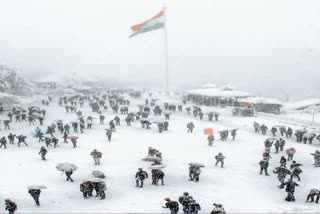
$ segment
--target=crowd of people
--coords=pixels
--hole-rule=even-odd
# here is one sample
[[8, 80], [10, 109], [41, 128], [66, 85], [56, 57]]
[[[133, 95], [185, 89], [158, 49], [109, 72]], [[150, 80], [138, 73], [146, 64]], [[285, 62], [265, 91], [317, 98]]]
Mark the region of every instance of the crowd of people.
[[[58, 104], [66, 114], [74, 114], [76, 120], [69, 122], [58, 119], [51, 123], [45, 123], [47, 113], [46, 109], [53, 103], [53, 98], [49, 96], [47, 100], [42, 100], [43, 108], [31, 106], [26, 109], [14, 107], [7, 114], [8, 119], [3, 120], [4, 130], [11, 130], [10, 124], [27, 122], [30, 127], [37, 127], [32, 131], [34, 139], [28, 138], [24, 134], [17, 135], [12, 132], [0, 138], [0, 148], [6, 149], [8, 145], [14, 145], [16, 139], [18, 147], [22, 145], [26, 146], [33, 141], [38, 142], [41, 147], [38, 153], [43, 161], [47, 160], [48, 149], [59, 149], [59, 141], [65, 144], [72, 143], [73, 148], [77, 148], [78, 139], [81, 134], [95, 128], [94, 120], [98, 118], [100, 126], [108, 126], [105, 130], [106, 141], [111, 142], [112, 136], [121, 125], [121, 115], [125, 116], [126, 125], [130, 126], [136, 122], [140, 122], [143, 129], [150, 130], [156, 129], [160, 133], [168, 131], [170, 116], [176, 112], [183, 113], [183, 108], [186, 104], [185, 99], [181, 105], [177, 105], [166, 103], [162, 106], [153, 100], [146, 99], [144, 105], [139, 105], [139, 111], [130, 113], [129, 108], [130, 101], [115, 94], [104, 95], [99, 94], [67, 96], [58, 98]], [[280, 183], [279, 188], [285, 188], [287, 194], [286, 201], [295, 201], [295, 189], [299, 184], [302, 164], [298, 163], [294, 158], [296, 150], [292, 148], [285, 148], [286, 144], [285, 138], [292, 138], [293, 134], [296, 136], [297, 142], [311, 143], [314, 138], [319, 138], [310, 134], [305, 130], [299, 130], [294, 131], [289, 127], [275, 126], [270, 129], [272, 136], [264, 141], [265, 149], [260, 164], [260, 174], [269, 175], [268, 169], [272, 146], [276, 155], [281, 153], [280, 166], [276, 166], [273, 172], [277, 176]], [[147, 156], [145, 160], [151, 162], [150, 169], [150, 178], [147, 171], [140, 167], [135, 175], [135, 183], [137, 188], [143, 188], [146, 179], [151, 178], [151, 185], [165, 185], [164, 179], [165, 177], [162, 153], [156, 149], [149, 147]], [[180, 204], [185, 214], [196, 214], [201, 211], [201, 207], [186, 191], [177, 202], [165, 197], [166, 204], [162, 208], [168, 208], [172, 214], [178, 213]], [[92, 197], [95, 190], [95, 197], [106, 198], [106, 185], [103, 179], [85, 179], [80, 185], [80, 191], [85, 199]], [[219, 121], [219, 112], [210, 112], [206, 113], [199, 107], [184, 107], [188, 116], [192, 112], [193, 117], [203, 121], [204, 115], [208, 115], [208, 121]], [[189, 163], [189, 181], [199, 182], [204, 165], [199, 163]], [[237, 133], [237, 129], [219, 131], [220, 141], [227, 141], [229, 134], [235, 140]], [[101, 164], [102, 152], [97, 149], [87, 153], [92, 156], [94, 163], [98, 168]], [[218, 152], [214, 157], [215, 161], [214, 165], [224, 168], [226, 158], [222, 152]], [[320, 194], [318, 189], [312, 189], [305, 200], [318, 203]], [[254, 123], [254, 131], [266, 136], [269, 128], [263, 124]], [[39, 198], [41, 189], [29, 189], [28, 191], [38, 206], [40, 206]], [[6, 199], [5, 204], [9, 213], [14, 213], [17, 209], [17, 205], [11, 199]], [[226, 214], [225, 210], [221, 204], [214, 203], [212, 214]], [[316, 150], [312, 155], [314, 159], [314, 167], [320, 167], [320, 151]], [[57, 169], [65, 173], [67, 181], [74, 182], [71, 177], [75, 169]], [[186, 124], [187, 133], [192, 134], [196, 128], [194, 120]], [[92, 115], [85, 117], [81, 111], [84, 106], [89, 106], [92, 111]], [[115, 117], [107, 123], [105, 113], [111, 109]], [[207, 136], [208, 145], [212, 146], [215, 138], [213, 133]], [[150, 120], [151, 111], [157, 117], [163, 119], [155, 121]], [[1, 114], [5, 111], [2, 107]], [[35, 124], [38, 119], [39, 124]]]

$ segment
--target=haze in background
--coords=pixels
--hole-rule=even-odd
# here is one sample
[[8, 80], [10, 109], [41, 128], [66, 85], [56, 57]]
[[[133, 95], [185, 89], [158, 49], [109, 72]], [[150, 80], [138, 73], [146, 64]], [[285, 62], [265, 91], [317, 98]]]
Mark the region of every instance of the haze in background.
[[[165, 2], [167, 7], [170, 83], [172, 87], [193, 88], [210, 81], [219, 85], [230, 83], [240, 89], [267, 96], [280, 97], [283, 101], [288, 93], [292, 99], [318, 96], [320, 89], [318, 82], [320, 78], [320, 41], [320, 1], [316, 0], [194, 0], [174, 0]], [[12, 0], [0, 0], [0, 62], [16, 66], [27, 76], [36, 79], [47, 78], [51, 76], [75, 73], [88, 78], [102, 80], [111, 86], [131, 86], [160, 87], [164, 86], [163, 29], [129, 39], [130, 26], [145, 21], [161, 10], [164, 1], [148, 0], [67, 0], [30, 0], [26, 1]]]

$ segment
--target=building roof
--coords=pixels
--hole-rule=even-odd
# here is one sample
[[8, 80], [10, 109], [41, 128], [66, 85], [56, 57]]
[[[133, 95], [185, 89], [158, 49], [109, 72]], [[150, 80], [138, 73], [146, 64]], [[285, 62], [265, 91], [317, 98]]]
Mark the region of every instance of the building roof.
[[241, 101], [246, 102], [252, 103], [255, 104], [275, 104], [283, 106], [283, 102], [280, 101], [280, 100], [272, 98], [260, 97], [247, 97], [249, 98], [239, 100], [241, 103]]
[[218, 87], [214, 84], [212, 83], [207, 83], [203, 85], [202, 84], [201, 88], [216, 88]]
[[223, 98], [234, 98], [232, 97], [238, 98], [242, 98], [254, 96], [251, 93], [242, 91], [234, 90], [230, 89], [226, 90], [223, 88], [199, 88], [201, 89], [196, 89], [187, 91], [188, 94], [194, 95], [198, 95], [210, 97]]

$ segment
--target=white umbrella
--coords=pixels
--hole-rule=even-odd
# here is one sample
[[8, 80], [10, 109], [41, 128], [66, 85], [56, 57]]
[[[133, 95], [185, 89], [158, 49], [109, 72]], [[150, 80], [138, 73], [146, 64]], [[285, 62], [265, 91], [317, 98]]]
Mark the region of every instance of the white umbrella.
[[67, 162], [65, 163], [61, 163], [56, 166], [56, 168], [60, 171], [64, 171], [62, 172], [69, 171], [75, 171], [78, 167], [74, 164], [72, 164]]
[[88, 178], [84, 180], [84, 182], [89, 181], [89, 182], [100, 183], [104, 183], [105, 181], [99, 178]]
[[166, 165], [161, 165], [163, 164], [159, 165], [153, 165], [148, 167], [148, 168], [154, 170], [152, 169], [159, 170], [157, 169], [162, 169], [166, 168]]
[[161, 158], [157, 157], [149, 156], [148, 157], [141, 159], [144, 161], [153, 162], [157, 161], [161, 161]]
[[192, 162], [187, 164], [191, 166], [205, 167], [205, 165], [200, 163]]
[[46, 189], [47, 187], [43, 185], [31, 185], [26, 188], [28, 189]]
[[92, 175], [96, 178], [101, 178], [102, 179], [106, 177], [104, 173], [98, 170], [96, 170], [92, 172]]

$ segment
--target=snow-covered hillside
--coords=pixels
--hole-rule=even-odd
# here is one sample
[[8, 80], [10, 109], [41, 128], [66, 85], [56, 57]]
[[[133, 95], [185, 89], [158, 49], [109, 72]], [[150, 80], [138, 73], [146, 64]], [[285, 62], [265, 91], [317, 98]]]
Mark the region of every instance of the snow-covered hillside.
[[11, 67], [7, 65], [1, 64], [0, 65], [0, 92], [6, 93], [14, 95], [31, 95], [34, 91], [35, 89], [35, 85], [29, 80], [19, 75], [19, 73], [16, 68]]

